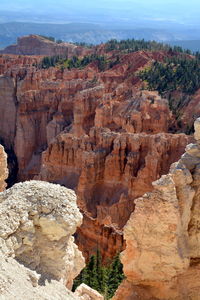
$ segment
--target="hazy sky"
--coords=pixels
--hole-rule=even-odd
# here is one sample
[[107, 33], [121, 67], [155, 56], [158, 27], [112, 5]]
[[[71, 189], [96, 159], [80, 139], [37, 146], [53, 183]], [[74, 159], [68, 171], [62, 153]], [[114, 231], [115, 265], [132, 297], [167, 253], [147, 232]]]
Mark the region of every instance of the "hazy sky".
[[54, 7], [54, 8], [62, 10], [64, 8], [73, 7], [82, 8], [86, 6], [91, 8], [113, 8], [111, 9], [120, 8], [129, 8], [134, 9], [134, 7], [141, 6], [148, 7], [149, 10], [150, 6], [152, 10], [156, 8], [161, 9], [172, 9], [172, 10], [176, 8], [176, 10], [184, 8], [184, 10], [194, 11], [200, 9], [200, 4], [199, 0], [193, 0], [189, 1], [181, 0], [170, 0], [166, 1], [156, 0], [99, 0], [101, 1], [93, 0], [35, 0], [0, 0], [0, 9], [12, 10], [25, 9], [33, 9], [37, 10], [45, 8], [50, 8]]
[[165, 21], [170, 21], [180, 23], [192, 23], [197, 19], [200, 11], [200, 0], [192, 0], [188, 1], [182, 0], [111, 0], [40, 0], [0, 0], [0, 19], [1, 17], [1, 12], [8, 11], [13, 12], [39, 14], [49, 14], [74, 15], [101, 16], [116, 16], [119, 18], [126, 19], [137, 18], [145, 20], [152, 20], [160, 22]]

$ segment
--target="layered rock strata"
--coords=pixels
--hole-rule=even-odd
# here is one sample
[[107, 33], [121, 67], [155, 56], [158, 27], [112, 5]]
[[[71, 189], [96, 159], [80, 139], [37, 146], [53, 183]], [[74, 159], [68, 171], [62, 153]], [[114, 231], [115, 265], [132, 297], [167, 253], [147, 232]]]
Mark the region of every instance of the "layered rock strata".
[[120, 287], [117, 292], [114, 300], [122, 299], [126, 300], [131, 299], [165, 299], [172, 300], [190, 299], [195, 300], [199, 299], [200, 291], [200, 282], [199, 278], [200, 272], [200, 263], [199, 222], [199, 192], [200, 184], [199, 180], [200, 152], [200, 118], [195, 123], [195, 135], [196, 143], [187, 145], [185, 153], [177, 163], [172, 164], [168, 175], [164, 175], [158, 180], [153, 183], [154, 190], [135, 200], [135, 209], [124, 229], [124, 235], [126, 242], [126, 248], [121, 257], [124, 267], [124, 271], [127, 278]]

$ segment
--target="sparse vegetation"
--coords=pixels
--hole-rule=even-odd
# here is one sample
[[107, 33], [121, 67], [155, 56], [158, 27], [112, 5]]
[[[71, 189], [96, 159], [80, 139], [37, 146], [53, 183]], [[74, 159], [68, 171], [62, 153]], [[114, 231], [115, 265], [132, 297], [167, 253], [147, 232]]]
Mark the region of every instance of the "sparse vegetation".
[[39, 35], [40, 36], [45, 39], [56, 43], [59, 44], [63, 43], [64, 42], [60, 39], [56, 40], [55, 38], [51, 36]]
[[73, 56], [71, 59], [65, 58], [58, 56], [44, 57], [38, 67], [43, 69], [47, 69], [50, 67], [54, 67], [59, 66], [63, 71], [66, 67], [68, 69], [77, 68], [81, 69], [85, 67], [89, 64], [94, 62], [95, 63], [96, 63], [99, 70], [99, 71], [103, 71], [110, 68], [119, 63], [119, 57], [115, 58], [117, 59], [113, 61], [108, 61], [106, 57], [102, 55], [93, 54], [91, 55], [85, 56], [82, 58], [76, 57], [78, 56]]
[[87, 48], [91, 48], [95, 46], [93, 44], [89, 44], [84, 42], [76, 42], [72, 44], [74, 44], [74, 45], [83, 47]]
[[[162, 62], [155, 61], [151, 66], [138, 73], [138, 76], [142, 79], [144, 83], [144, 87], [150, 90], [157, 90], [160, 94], [162, 96], [168, 99], [169, 107], [173, 113], [177, 121], [178, 128], [183, 128], [181, 120], [182, 117], [181, 112], [184, 107], [187, 106], [191, 99], [193, 94], [200, 88], [200, 56], [198, 52], [194, 57], [183, 54], [166, 59]], [[194, 129], [192, 125], [188, 125], [184, 132], [188, 134], [194, 133]]]
[[51, 36], [48, 36], [40, 35], [41, 37], [50, 41], [55, 42], [55, 38]]
[[59, 39], [55, 41], [57, 42], [55, 43], [60, 44], [64, 42], [60, 39]]

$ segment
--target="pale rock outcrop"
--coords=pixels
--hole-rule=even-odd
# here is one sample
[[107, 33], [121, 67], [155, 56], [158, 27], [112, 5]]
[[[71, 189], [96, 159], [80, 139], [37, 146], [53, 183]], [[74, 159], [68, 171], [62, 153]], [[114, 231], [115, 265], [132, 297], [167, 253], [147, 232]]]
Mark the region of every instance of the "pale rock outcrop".
[[80, 299], [71, 292], [60, 282], [53, 280], [50, 282], [46, 281], [44, 285], [38, 284], [39, 276], [36, 272], [32, 271], [20, 264], [13, 258], [5, 258], [0, 255], [0, 300], [20, 300], [24, 299], [29, 300], [78, 300]]
[[104, 297], [96, 291], [90, 288], [90, 287], [83, 283], [84, 284], [82, 284], [76, 289], [75, 294], [76, 295], [81, 299], [79, 300], [104, 300]]
[[[0, 193], [0, 254], [2, 258], [0, 272], [0, 283], [2, 299], [13, 299], [11, 294], [15, 292], [16, 297], [18, 294], [18, 288], [13, 288], [19, 284], [18, 276], [14, 275], [13, 271], [15, 268], [18, 275], [22, 276], [21, 281], [25, 280], [24, 284], [29, 280], [31, 284], [27, 284], [27, 293], [30, 285], [36, 286], [36, 290], [33, 290], [33, 295], [38, 292], [42, 294], [44, 288], [44, 297], [26, 298], [28, 299], [53, 299], [53, 294], [49, 298], [45, 298], [45, 291], [49, 289], [45, 287], [38, 287], [47, 281], [57, 280], [61, 283], [54, 283], [55, 287], [61, 285], [64, 295], [68, 293], [63, 286], [71, 287], [74, 279], [79, 273], [85, 265], [83, 256], [75, 244], [72, 236], [75, 232], [77, 227], [81, 225], [82, 217], [76, 205], [76, 197], [74, 192], [58, 185], [54, 185], [49, 183], [36, 181], [29, 181], [31, 182], [18, 183], [8, 190]], [[64, 296], [59, 298], [59, 288], [54, 299], [65, 299]], [[21, 293], [26, 294], [26, 287], [21, 283], [22, 289]], [[31, 277], [28, 280], [27, 276]], [[48, 290], [51, 291], [52, 287]]]
[[1, 192], [5, 189], [6, 185], [5, 180], [6, 180], [8, 176], [7, 161], [7, 156], [2, 145], [0, 145], [0, 192]]
[[189, 144], [186, 148], [186, 152], [179, 161], [171, 166], [169, 174], [163, 176], [158, 180], [153, 183], [154, 190], [135, 200], [135, 209], [126, 225], [124, 229], [124, 235], [126, 242], [126, 248], [121, 257], [127, 279], [120, 286], [113, 300], [146, 299], [156, 299], [181, 300], [183, 299], [200, 300], [200, 282], [199, 278], [200, 266], [200, 232], [199, 228], [200, 216], [200, 132], [200, 118], [195, 123], [195, 132], [196, 144]]

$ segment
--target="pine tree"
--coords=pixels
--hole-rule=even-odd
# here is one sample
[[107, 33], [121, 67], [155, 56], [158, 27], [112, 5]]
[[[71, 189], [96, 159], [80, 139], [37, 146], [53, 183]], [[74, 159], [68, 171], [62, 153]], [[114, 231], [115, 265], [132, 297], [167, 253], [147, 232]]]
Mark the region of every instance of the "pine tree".
[[112, 298], [116, 290], [121, 282], [124, 278], [123, 269], [122, 265], [120, 261], [119, 254], [118, 254], [114, 257], [113, 261], [110, 266], [109, 270], [108, 279], [107, 286], [108, 284], [108, 299]]
[[114, 294], [119, 285], [123, 279], [124, 277], [122, 267], [122, 265], [119, 258], [119, 255], [116, 255], [110, 265], [106, 266], [102, 266], [102, 259], [101, 254], [99, 250], [97, 250], [96, 255], [92, 255], [87, 265], [82, 271], [78, 277], [74, 280], [73, 291], [82, 283], [84, 283], [101, 293], [103, 296], [104, 294], [105, 299], [110, 299]]

